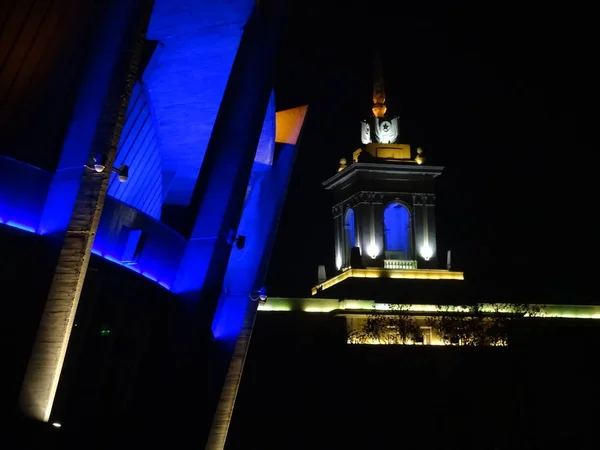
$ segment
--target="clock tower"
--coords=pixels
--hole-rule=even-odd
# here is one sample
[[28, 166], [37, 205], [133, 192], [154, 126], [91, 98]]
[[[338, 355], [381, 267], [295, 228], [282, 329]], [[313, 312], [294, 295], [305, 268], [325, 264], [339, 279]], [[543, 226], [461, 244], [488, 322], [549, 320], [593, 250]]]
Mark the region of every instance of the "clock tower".
[[388, 115], [380, 60], [376, 61], [375, 68], [372, 115], [361, 123], [361, 147], [354, 151], [350, 164], [344, 157], [340, 161], [340, 166], [337, 173], [323, 183], [324, 187], [332, 192], [334, 200], [333, 213], [335, 236], [335, 276], [321, 283], [313, 289], [313, 294], [349, 277], [367, 278], [462, 279], [462, 273], [439, 268], [440, 259], [436, 247], [435, 197], [434, 180], [442, 173], [443, 167], [425, 164], [424, 152], [419, 148], [414, 149], [408, 144], [402, 143], [398, 117]]

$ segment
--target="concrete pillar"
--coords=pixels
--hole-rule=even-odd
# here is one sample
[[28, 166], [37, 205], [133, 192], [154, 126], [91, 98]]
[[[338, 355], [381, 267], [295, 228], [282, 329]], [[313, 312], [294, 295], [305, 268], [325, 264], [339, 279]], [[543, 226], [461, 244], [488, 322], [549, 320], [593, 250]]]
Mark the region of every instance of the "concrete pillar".
[[[233, 276], [239, 279], [242, 286], [236, 287], [235, 292], [246, 291], [241, 295], [223, 295], [213, 323], [213, 331], [217, 339], [222, 338], [230, 340], [232, 352], [220, 396], [216, 408], [211, 429], [207, 441], [206, 450], [224, 450], [227, 434], [233, 413], [236, 397], [242, 377], [244, 363], [249, 345], [256, 314], [257, 302], [250, 301], [248, 294], [253, 288], [262, 285], [267, 269], [271, 251], [273, 245], [284, 200], [296, 153], [296, 146], [288, 144], [283, 147], [275, 165], [268, 175], [262, 190], [261, 200], [259, 204], [262, 222], [260, 227], [254, 230], [257, 234], [255, 251], [248, 256], [255, 259], [254, 270], [250, 270], [246, 277], [237, 272], [238, 266], [230, 262], [227, 277]], [[307, 107], [297, 108], [298, 125], [302, 125]]]
[[[141, 52], [153, 2], [149, 0], [112, 0], [106, 4], [100, 26], [89, 54], [90, 58], [84, 72], [74, 111], [74, 118], [67, 133], [60, 161], [50, 189], [40, 227], [43, 233], [51, 233], [61, 248], [19, 397], [19, 408], [25, 416], [42, 421], [49, 420], [73, 324], [89, 261], [92, 246], [107, 192], [108, 182], [124, 122], [129, 97], [138, 73]], [[83, 168], [93, 156], [104, 155], [106, 169], [102, 174]]]
[[276, 49], [286, 1], [275, 2], [272, 9], [263, 10], [257, 7], [247, 24], [232, 69], [190, 205], [190, 221], [193, 225], [189, 241], [172, 289], [185, 301], [198, 306], [196, 313], [204, 326], [210, 324], [220, 293], [232, 246], [227, 237], [236, 235], [241, 215], [246, 191], [274, 78]]

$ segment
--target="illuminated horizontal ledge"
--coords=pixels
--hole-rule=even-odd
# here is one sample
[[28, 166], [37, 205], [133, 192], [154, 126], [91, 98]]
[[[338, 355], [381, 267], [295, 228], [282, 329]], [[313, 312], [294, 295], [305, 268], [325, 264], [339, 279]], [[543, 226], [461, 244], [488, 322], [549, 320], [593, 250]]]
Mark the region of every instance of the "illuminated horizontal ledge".
[[92, 254], [100, 257], [114, 264], [118, 265], [144, 277], [149, 280], [157, 284], [165, 289], [170, 290], [170, 285], [162, 281], [158, 280], [156, 276], [151, 273], [145, 271], [135, 265], [126, 263], [113, 256], [104, 253], [96, 249], [92, 249]]
[[[431, 343], [415, 342], [411, 341], [407, 342], [382, 342], [376, 339], [368, 339], [363, 342], [358, 342], [354, 341], [350, 338], [348, 338], [346, 343], [349, 345], [385, 345], [394, 346], [417, 347], [452, 347], [459, 348], [470, 347], [464, 344], [445, 342], [439, 339], [432, 339]], [[477, 347], [482, 346], [496, 348], [503, 348], [507, 346], [505, 343], [496, 343], [492, 344], [476, 345]]]
[[[302, 298], [269, 298], [266, 304], [258, 306], [258, 310], [262, 312], [293, 312], [316, 313], [328, 313], [344, 315], [362, 315], [383, 312], [401, 314], [405, 311], [413, 314], [434, 315], [447, 312], [469, 314], [470, 309], [460, 306], [434, 305], [402, 305], [402, 310], [397, 310], [398, 305], [379, 303], [368, 300], [349, 300]], [[538, 307], [540, 311], [536, 318], [587, 319], [600, 319], [600, 305], [529, 305], [533, 307]], [[510, 314], [515, 313], [503, 304], [480, 304], [481, 312], [491, 314], [497, 313], [504, 314]]]
[[360, 172], [399, 175], [405, 175], [406, 177], [417, 176], [430, 176], [434, 178], [440, 175], [444, 171], [444, 166], [432, 166], [407, 164], [402, 160], [395, 160], [394, 162], [382, 163], [353, 163], [324, 182], [323, 185], [328, 190], [333, 188], [344, 182], [355, 174]]
[[[115, 257], [105, 253], [94, 247], [91, 253], [102, 258], [112, 263], [120, 266], [138, 274], [155, 283], [165, 289], [170, 290], [170, 285], [164, 281], [160, 280], [153, 274], [135, 265], [127, 264]], [[5, 221], [0, 217], [0, 224], [34, 234], [43, 235], [35, 227], [12, 221]]]
[[312, 288], [312, 295], [316, 295], [321, 290], [327, 289], [349, 278], [381, 278], [404, 279], [439, 280], [464, 280], [464, 276], [463, 272], [457, 272], [445, 270], [431, 269], [394, 269], [372, 268], [364, 269], [350, 269]]
[[9, 227], [14, 228], [30, 233], [38, 234], [36, 229], [32, 226], [26, 225], [22, 223], [17, 222], [10, 220], [6, 221], [1, 218], [0, 219], [0, 224], [5, 225]]

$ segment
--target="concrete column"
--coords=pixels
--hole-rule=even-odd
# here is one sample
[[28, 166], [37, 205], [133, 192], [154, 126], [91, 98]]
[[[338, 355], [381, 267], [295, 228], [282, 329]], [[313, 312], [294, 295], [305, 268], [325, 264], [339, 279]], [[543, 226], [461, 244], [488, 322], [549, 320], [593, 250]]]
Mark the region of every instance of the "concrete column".
[[247, 23], [225, 91], [190, 205], [190, 223], [194, 224], [190, 232], [190, 238], [173, 287], [183, 300], [197, 305], [198, 319], [205, 325], [211, 322], [220, 293], [232, 246], [227, 237], [236, 235], [242, 211], [244, 199], [271, 90], [273, 86], [276, 50], [280, 28], [287, 1], [273, 3], [271, 10], [257, 7]]
[[[239, 266], [230, 262], [227, 273], [227, 278], [234, 277], [241, 280], [236, 292], [245, 291], [242, 295], [223, 295], [213, 323], [214, 337], [228, 339], [233, 345], [224, 349], [233, 348], [220, 397], [217, 403], [212, 425], [207, 441], [206, 450], [224, 450], [228, 431], [233, 413], [236, 397], [242, 377], [244, 364], [256, 315], [257, 302], [250, 301], [248, 294], [252, 288], [262, 285], [266, 273], [291, 172], [295, 158], [296, 145], [285, 145], [281, 152], [275, 165], [265, 180], [259, 205], [261, 213], [261, 226], [253, 231], [257, 233], [255, 247], [248, 257], [254, 260], [254, 270], [247, 271], [246, 276], [238, 272]], [[303, 122], [306, 108], [298, 108], [300, 116], [300, 126]]]
[[[265, 277], [283, 203], [296, 152], [296, 145], [284, 145], [278, 157], [275, 165], [263, 175], [262, 186], [253, 189], [255, 196], [251, 193], [246, 205], [240, 227], [246, 238], [245, 248], [241, 249], [233, 249], [226, 271], [224, 287], [213, 322], [212, 328], [214, 339], [235, 339], [239, 332], [249, 293], [261, 287]], [[300, 123], [302, 122], [306, 108], [302, 108]]]
[[[138, 73], [141, 52], [153, 2], [149, 0], [111, 0], [104, 9], [105, 13], [85, 70], [76, 103], [73, 120], [66, 137], [60, 162], [49, 193], [41, 223], [42, 232], [51, 233], [60, 245], [60, 252], [19, 397], [19, 405], [23, 415], [42, 421], [49, 420], [73, 324], [89, 261], [91, 250], [107, 192], [108, 182], [125, 118], [128, 101]], [[101, 174], [84, 168], [91, 155], [104, 155], [106, 168]]]
[[220, 397], [217, 406], [205, 448], [205, 450], [224, 450], [228, 431], [233, 413], [236, 398], [240, 383], [253, 329], [256, 316], [257, 303], [253, 302], [249, 303], [247, 297], [241, 300], [246, 305], [246, 309], [244, 313], [242, 326], [233, 348], [233, 353], [229, 363]]

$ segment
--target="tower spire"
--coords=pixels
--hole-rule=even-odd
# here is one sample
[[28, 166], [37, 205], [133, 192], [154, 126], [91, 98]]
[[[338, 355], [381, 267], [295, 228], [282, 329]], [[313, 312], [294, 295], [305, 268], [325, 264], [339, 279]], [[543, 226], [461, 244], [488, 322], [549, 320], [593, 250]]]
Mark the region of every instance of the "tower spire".
[[385, 103], [385, 96], [383, 76], [381, 57], [378, 51], [375, 56], [374, 63], [374, 71], [373, 94], [373, 101], [374, 105], [372, 109], [373, 113], [375, 117], [380, 118], [384, 117], [387, 110]]

